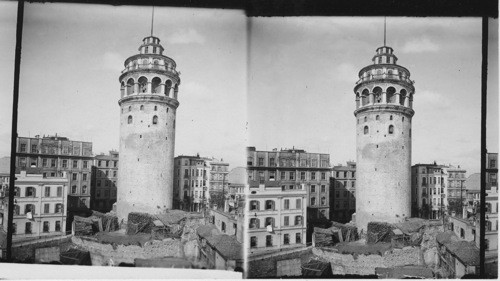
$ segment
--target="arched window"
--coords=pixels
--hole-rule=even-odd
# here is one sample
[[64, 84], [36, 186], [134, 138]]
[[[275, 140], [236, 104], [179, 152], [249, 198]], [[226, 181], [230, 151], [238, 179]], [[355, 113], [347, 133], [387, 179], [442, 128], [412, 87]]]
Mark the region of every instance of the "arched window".
[[161, 82], [160, 78], [156, 77], [155, 76], [152, 80], [152, 93], [161, 93], [161, 89], [160, 86]]
[[362, 106], [367, 105], [369, 102], [369, 91], [366, 89], [365, 88], [362, 92], [361, 98], [361, 102]]
[[252, 229], [258, 229], [260, 227], [260, 223], [258, 218], [250, 218], [249, 223], [249, 228]]
[[142, 111], [144, 110], [144, 106], [142, 104], [140, 107], [141, 112]]
[[364, 129], [364, 133], [365, 135], [369, 133], [369, 129], [368, 126], [365, 126]]
[[360, 95], [358, 91], [356, 94], [356, 108], [359, 108], [360, 104]]
[[177, 99], [178, 89], [178, 84], [176, 84], [174, 88], [174, 99]]
[[156, 125], [158, 122], [158, 118], [155, 114], [155, 116], [153, 116], [153, 121], [152, 119], [153, 125]]
[[128, 109], [129, 112], [133, 111], [132, 110], [132, 106], [129, 106]]
[[127, 87], [126, 91], [127, 95], [130, 95], [134, 93], [134, 80], [131, 78], [127, 80], [127, 84], [126, 87]]
[[270, 225], [274, 227], [275, 226], [274, 219], [273, 217], [266, 217], [265, 222], [265, 223], [266, 228], [269, 224]]
[[154, 106], [154, 111], [157, 111], [157, 106]]
[[128, 117], [128, 124], [132, 124], [133, 120], [133, 118], [130, 114]]
[[62, 204], [59, 203], [55, 205], [55, 213], [62, 213], [63, 211]]
[[34, 187], [27, 187], [25, 193], [25, 197], [35, 197], [36, 195], [36, 191]]
[[170, 91], [172, 87], [172, 83], [171, 80], [167, 80], [165, 84], [165, 93], [163, 93], [167, 96], [170, 96]]
[[374, 97], [374, 102], [377, 103], [381, 103], [382, 101], [382, 89], [380, 87], [376, 87], [373, 89]]
[[393, 120], [393, 116], [391, 114], [390, 116], [390, 120]]
[[275, 204], [273, 200], [266, 200], [265, 205], [265, 210], [274, 210]]
[[394, 129], [393, 125], [390, 125], [388, 131], [389, 134], [393, 134], [394, 133]]
[[367, 122], [367, 116], [364, 117], [364, 122]]
[[386, 91], [386, 97], [387, 103], [395, 103], [396, 101], [396, 97], [395, 93], [396, 91], [394, 87], [389, 87]]
[[404, 105], [407, 93], [405, 89], [402, 89], [400, 92], [400, 105]]
[[379, 115], [376, 115], [376, 120], [379, 120]]
[[295, 216], [295, 225], [302, 225], [303, 222], [302, 217], [303, 216], [298, 215], [300, 216]]
[[122, 98], [125, 94], [125, 89], [126, 87], [124, 81], [123, 82], [122, 80], [120, 89], [121, 95]]
[[138, 79], [139, 87], [139, 92], [142, 93], [146, 93], [147, 91], [147, 85], [148, 81], [146, 77], [143, 76]]
[[251, 200], [249, 205], [250, 207], [250, 211], [259, 211], [260, 209], [259, 204], [260, 206], [259, 201], [255, 200]]

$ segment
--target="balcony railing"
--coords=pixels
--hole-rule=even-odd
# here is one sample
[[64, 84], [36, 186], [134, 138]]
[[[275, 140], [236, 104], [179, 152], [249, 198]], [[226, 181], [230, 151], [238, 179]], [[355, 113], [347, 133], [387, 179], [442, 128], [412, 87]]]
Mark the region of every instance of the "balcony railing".
[[369, 81], [377, 79], [387, 79], [399, 81], [403, 81], [408, 83], [412, 85], [414, 84], [414, 81], [410, 79], [408, 78], [410, 77], [405, 77], [397, 75], [391, 74], [375, 74], [377, 75], [373, 75], [362, 77], [355, 83], [358, 84], [362, 82]]
[[180, 72], [179, 72], [174, 69], [169, 68], [163, 65], [155, 64], [134, 64], [136, 65], [128, 66], [121, 72], [124, 73], [132, 70], [145, 69], [149, 69], [160, 70], [172, 73], [174, 75], [180, 75]]

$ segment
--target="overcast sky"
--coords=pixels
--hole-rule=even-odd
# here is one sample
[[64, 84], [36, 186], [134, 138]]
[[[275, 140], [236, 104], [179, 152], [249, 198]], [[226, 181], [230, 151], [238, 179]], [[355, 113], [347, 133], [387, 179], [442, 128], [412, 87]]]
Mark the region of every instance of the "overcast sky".
[[[181, 73], [177, 119], [175, 154], [212, 156], [226, 160], [234, 167], [245, 165], [243, 148], [248, 145], [264, 150], [296, 146], [312, 152], [330, 153], [333, 165], [356, 159], [355, 148], [354, 87], [358, 71], [370, 63], [377, 47], [383, 45], [383, 18], [330, 17], [250, 18], [247, 30], [247, 19], [242, 11], [165, 8], [155, 8], [154, 34], [160, 38], [166, 54], [175, 60]], [[94, 154], [119, 148], [119, 85], [118, 78], [126, 58], [137, 53], [142, 38], [150, 34], [151, 7], [25, 3], [25, 10], [18, 132], [21, 137], [57, 133], [75, 140], [93, 141]], [[387, 18], [387, 45], [393, 47], [399, 64], [408, 68], [415, 83], [412, 156], [412, 164], [436, 162], [443, 164], [460, 165], [468, 170], [468, 174], [479, 171], [480, 128], [481, 22], [480, 18]], [[5, 55], [0, 58], [0, 83], [5, 88], [0, 93], [0, 155], [8, 155], [10, 151], [10, 131], [15, 38], [16, 2], [0, 2], [0, 51]], [[488, 121], [488, 151], [498, 151], [498, 20], [495, 28], [490, 28], [490, 49]], [[248, 123], [248, 139], [244, 136]]]
[[[120, 85], [118, 79], [124, 67], [123, 62], [130, 56], [137, 54], [143, 38], [150, 35], [152, 9], [148, 7], [68, 4], [26, 4], [25, 9], [18, 131], [20, 136], [31, 136], [56, 133], [74, 140], [92, 141], [94, 154], [119, 148], [119, 110]], [[232, 166], [244, 164], [246, 109], [246, 20], [243, 11], [165, 8], [155, 7], [154, 35], [159, 37], [165, 50], [164, 54], [174, 59], [181, 74], [181, 82], [178, 98], [180, 105], [177, 111], [175, 154], [194, 155], [222, 158]]]
[[[249, 112], [250, 144], [262, 150], [288, 147], [303, 148], [311, 152], [329, 153], [333, 164], [342, 163], [356, 159], [355, 140], [355, 96], [353, 91], [359, 70], [370, 64], [377, 48], [383, 45], [383, 31], [384, 21], [383, 17], [363, 18], [341, 17], [332, 18], [318, 17], [303, 17], [299, 18], [256, 18], [251, 21], [248, 111]], [[400, 65], [408, 68], [415, 83], [414, 108], [415, 114], [412, 120], [412, 163], [433, 163], [460, 165], [470, 173], [480, 171], [480, 112], [481, 90], [481, 18], [387, 18], [387, 45], [392, 47]], [[490, 151], [498, 151], [498, 141], [490, 146]]]

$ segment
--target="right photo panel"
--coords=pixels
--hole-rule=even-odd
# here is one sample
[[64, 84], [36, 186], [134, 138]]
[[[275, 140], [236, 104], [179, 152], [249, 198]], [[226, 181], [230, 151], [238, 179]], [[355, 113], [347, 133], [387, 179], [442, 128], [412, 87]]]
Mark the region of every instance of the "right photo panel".
[[[486, 178], [486, 202], [481, 201], [481, 149], [482, 18], [340, 17], [251, 17], [248, 22], [248, 122], [246, 224], [247, 278], [328, 278], [333, 277], [370, 278], [459, 278], [478, 275], [480, 271], [480, 238], [484, 236], [486, 256], [485, 263], [489, 277], [497, 277], [498, 225], [497, 157], [498, 153], [498, 20], [489, 21], [488, 84], [488, 124]], [[485, 233], [481, 233], [480, 208], [486, 206]]]

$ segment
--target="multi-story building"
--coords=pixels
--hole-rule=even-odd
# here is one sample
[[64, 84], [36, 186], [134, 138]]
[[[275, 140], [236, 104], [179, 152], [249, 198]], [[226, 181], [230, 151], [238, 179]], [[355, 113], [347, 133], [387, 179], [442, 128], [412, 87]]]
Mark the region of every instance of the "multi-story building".
[[442, 217], [442, 215], [446, 210], [447, 202], [446, 181], [447, 177], [446, 170], [446, 166], [435, 164], [416, 164], [411, 167], [411, 187], [412, 209], [412, 216], [430, 219], [437, 219]]
[[461, 202], [465, 199], [466, 195], [466, 189], [465, 185], [466, 177], [466, 170], [460, 168], [460, 166], [456, 167], [450, 166], [445, 169], [448, 176], [447, 179], [447, 196], [448, 200], [456, 200]]
[[480, 199], [481, 188], [480, 181], [480, 173], [474, 173], [467, 178], [465, 182], [466, 194], [465, 198], [464, 214], [467, 214], [467, 218], [471, 217], [475, 218], [478, 213], [479, 213]]
[[64, 171], [66, 172], [70, 181], [68, 193], [68, 227], [72, 219], [73, 215], [80, 215], [84, 216], [88, 214], [90, 206], [91, 168], [93, 161], [92, 142], [76, 141], [69, 140], [68, 138], [55, 135], [42, 137], [36, 136], [34, 138], [26, 137], [17, 137], [16, 166], [16, 171], [23, 169], [30, 173], [34, 167], [36, 172], [40, 172], [44, 178], [61, 177]]
[[308, 195], [305, 184], [294, 185], [292, 189], [287, 186], [258, 184], [253, 181], [249, 186], [247, 201], [247, 213], [249, 225], [247, 230], [249, 239], [246, 241], [249, 255], [253, 255], [295, 248], [305, 247], [306, 227], [307, 223], [306, 206]]
[[330, 157], [328, 154], [316, 153], [307, 153], [306, 151], [298, 149], [285, 149], [269, 151], [259, 151], [252, 147], [247, 147], [247, 162], [249, 182], [251, 187], [261, 183], [267, 186], [279, 186], [284, 189], [293, 189], [305, 186], [308, 195], [308, 199], [306, 203], [308, 219], [329, 218], [329, 185], [331, 169], [330, 166]]
[[117, 151], [110, 151], [109, 155], [101, 154], [95, 156], [94, 165], [92, 166], [91, 195], [91, 209], [103, 212], [110, 212], [113, 208], [113, 204], [116, 202], [117, 194], [118, 166], [119, 154]]
[[209, 191], [223, 191], [228, 192], [228, 178], [227, 180], [228, 173], [229, 163], [223, 162], [223, 159], [219, 160], [213, 158], [207, 162], [210, 166]]
[[248, 179], [247, 170], [245, 167], [236, 167], [231, 170], [228, 174], [228, 198], [227, 202], [229, 206], [229, 211], [238, 208], [240, 200], [244, 200], [245, 196], [244, 192], [247, 185], [247, 177]]
[[355, 211], [356, 163], [351, 161], [345, 166], [341, 165], [334, 166], [332, 169], [332, 174], [330, 188], [330, 220], [345, 223], [351, 221], [352, 215]]
[[6, 215], [4, 218], [4, 213], [6, 209], [6, 206], [8, 199], [6, 196], [7, 192], [8, 192], [10, 176], [10, 157], [4, 157], [0, 158], [0, 199], [0, 225], [3, 225], [3, 219], [7, 220], [7, 219]]
[[[66, 222], [67, 201], [68, 199], [67, 192], [70, 182], [65, 171], [62, 172], [62, 176], [44, 177], [43, 174], [28, 174], [25, 170], [21, 170], [20, 174], [16, 174], [13, 222], [13, 241], [18, 241], [27, 240], [50, 236], [65, 234]], [[8, 203], [7, 198], [9, 195], [8, 190], [1, 195], [5, 195], [2, 200], [4, 206], [3, 211], [3, 218], [2, 229], [7, 232]]]
[[[485, 262], [487, 267], [490, 265], [497, 266], [498, 258], [498, 210], [499, 212], [498, 203], [498, 184], [497, 180], [498, 168], [498, 153], [487, 153], [486, 156], [487, 163], [486, 164], [486, 211], [485, 240]], [[476, 245], [479, 245], [479, 241], [476, 241]]]

